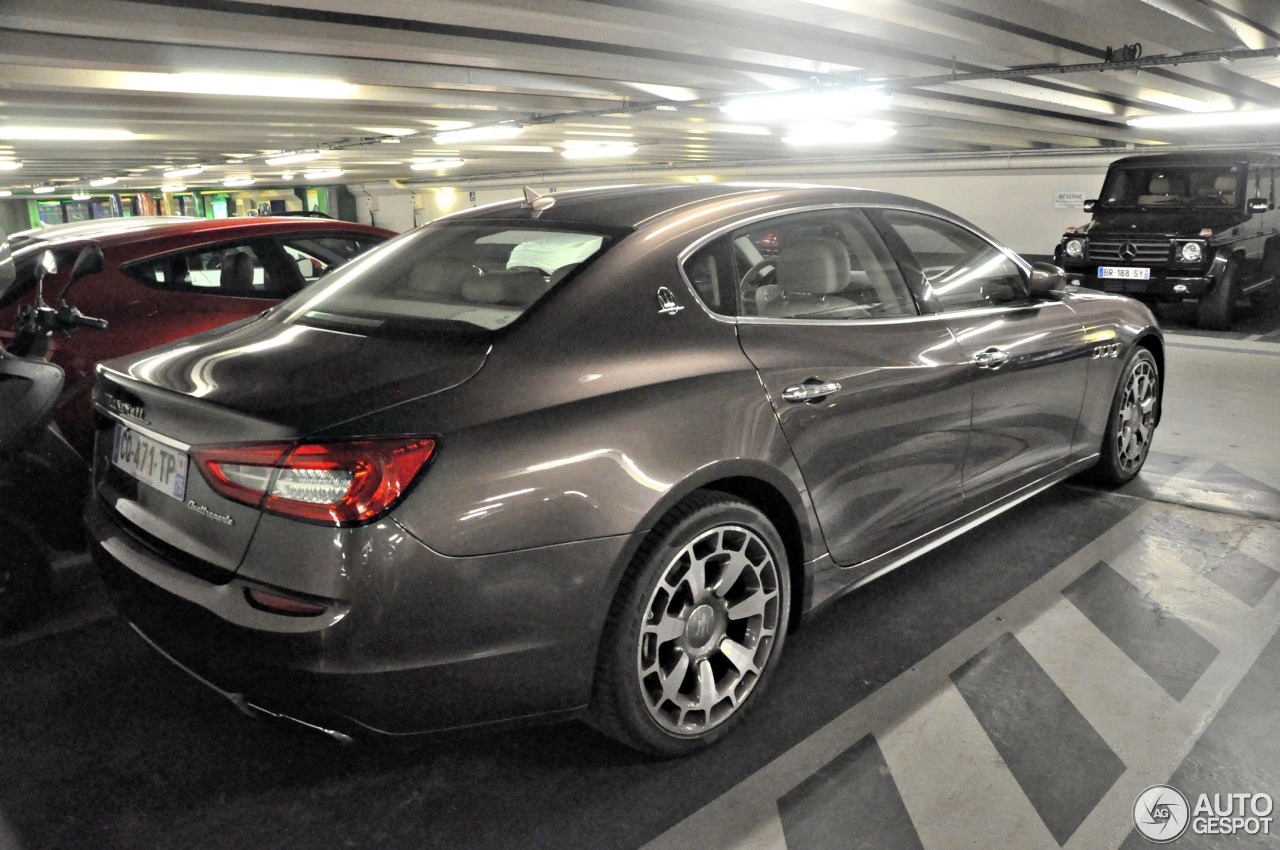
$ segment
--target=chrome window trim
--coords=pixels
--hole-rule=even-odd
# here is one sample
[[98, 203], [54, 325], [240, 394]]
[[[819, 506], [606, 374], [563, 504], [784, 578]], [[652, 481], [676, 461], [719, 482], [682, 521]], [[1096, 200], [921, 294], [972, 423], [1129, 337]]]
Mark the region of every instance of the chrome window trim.
[[971, 225], [952, 216], [907, 205], [880, 203], [843, 203], [804, 205], [759, 213], [720, 227], [694, 241], [679, 252], [676, 258], [678, 273], [695, 302], [708, 317], [726, 324], [836, 326], [880, 325], [954, 317], [968, 317], [1001, 314], [1015, 310], [1044, 307], [1053, 304], [1065, 304], [1065, 301], [1050, 301], [949, 312], [878, 318], [855, 318], [839, 320], [771, 318], [761, 317], [727, 316], [711, 310], [705, 303], [685, 271], [685, 265], [691, 256], [710, 243], [730, 232], [763, 220], [784, 216], [812, 212], [846, 209], [853, 210], [888, 210], [910, 212], [943, 220], [969, 232], [991, 246], [1014, 263], [1026, 279], [1030, 277], [1031, 265], [1010, 249], [998, 243]]

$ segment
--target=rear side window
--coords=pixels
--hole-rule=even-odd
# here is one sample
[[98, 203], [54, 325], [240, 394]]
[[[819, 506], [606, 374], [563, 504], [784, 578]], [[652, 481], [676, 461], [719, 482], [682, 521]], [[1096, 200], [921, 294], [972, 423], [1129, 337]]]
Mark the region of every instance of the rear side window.
[[741, 228], [697, 251], [684, 262], [685, 275], [711, 310], [729, 315], [735, 307], [740, 316], [773, 319], [839, 320], [889, 318], [916, 315], [915, 303], [896, 262], [863, 212], [855, 209], [834, 209], [778, 216]]
[[150, 287], [165, 291], [241, 297], [282, 299], [297, 292], [303, 285], [297, 264], [288, 262], [269, 240], [260, 239], [239, 243], [231, 243], [166, 255], [126, 266], [124, 271], [133, 278]]
[[896, 210], [886, 210], [876, 213], [888, 233], [886, 238], [895, 237], [901, 251], [904, 268], [923, 277], [928, 289], [943, 311], [948, 312], [1028, 303], [1027, 284], [1020, 268], [1001, 250], [977, 234], [950, 221], [926, 214]]
[[445, 221], [415, 230], [341, 267], [288, 304], [282, 320], [341, 327], [371, 333], [381, 329], [412, 329], [495, 330], [513, 322], [554, 286], [603, 252], [614, 240], [614, 235], [566, 225], [506, 222], [486, 223]]

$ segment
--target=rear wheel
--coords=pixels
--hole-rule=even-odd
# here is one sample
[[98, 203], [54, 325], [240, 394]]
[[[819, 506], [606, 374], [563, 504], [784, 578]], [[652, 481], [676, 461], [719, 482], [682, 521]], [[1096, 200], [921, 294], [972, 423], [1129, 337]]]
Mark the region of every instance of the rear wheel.
[[1155, 430], [1158, 411], [1159, 375], [1154, 355], [1144, 348], [1136, 348], [1129, 357], [1116, 388], [1099, 460], [1093, 475], [1101, 483], [1111, 486], [1120, 486], [1133, 479], [1141, 469], [1147, 457]]
[[1243, 264], [1240, 259], [1234, 259], [1229, 262], [1225, 271], [1212, 291], [1200, 298], [1197, 309], [1197, 324], [1202, 328], [1210, 330], [1230, 330], [1233, 318], [1235, 301], [1239, 292], [1241, 271]]
[[591, 720], [603, 732], [645, 753], [668, 756], [686, 753], [713, 743], [728, 734], [763, 689], [776, 666], [785, 636], [790, 587], [785, 549], [774, 527], [756, 507], [728, 495], [706, 492], [689, 497], [658, 524], [636, 556], [611, 609], [600, 652]]

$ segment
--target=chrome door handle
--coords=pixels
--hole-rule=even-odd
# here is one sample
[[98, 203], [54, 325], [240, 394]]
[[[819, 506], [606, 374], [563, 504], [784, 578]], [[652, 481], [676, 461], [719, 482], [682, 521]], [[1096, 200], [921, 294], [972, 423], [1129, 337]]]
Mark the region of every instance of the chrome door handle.
[[827, 382], [805, 383], [788, 387], [782, 393], [782, 397], [786, 402], [797, 403], [817, 400], [841, 390], [841, 383], [833, 382]]
[[990, 369], [994, 370], [999, 368], [1009, 360], [1009, 354], [1002, 349], [994, 346], [979, 352], [973, 356], [972, 360], [979, 368]]

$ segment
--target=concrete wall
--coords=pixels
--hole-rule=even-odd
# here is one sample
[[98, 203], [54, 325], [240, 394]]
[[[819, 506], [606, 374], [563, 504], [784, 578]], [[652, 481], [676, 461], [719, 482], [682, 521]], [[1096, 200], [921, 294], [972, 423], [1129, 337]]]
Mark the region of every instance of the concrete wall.
[[[1081, 199], [1097, 197], [1107, 165], [1119, 153], [1109, 156], [1045, 158], [1023, 164], [999, 157], [932, 164], [919, 162], [877, 163], [870, 167], [754, 167], [700, 175], [672, 171], [600, 172], [590, 175], [559, 175], [530, 185], [539, 192], [631, 183], [750, 180], [754, 181], [822, 183], [862, 187], [903, 194], [931, 202], [961, 215], [1022, 254], [1049, 255], [1067, 226], [1083, 224], [1090, 217], [1079, 208]], [[486, 181], [454, 186], [425, 186], [388, 182], [349, 186], [356, 198], [360, 220], [401, 231], [451, 212], [521, 196], [522, 184]]]

